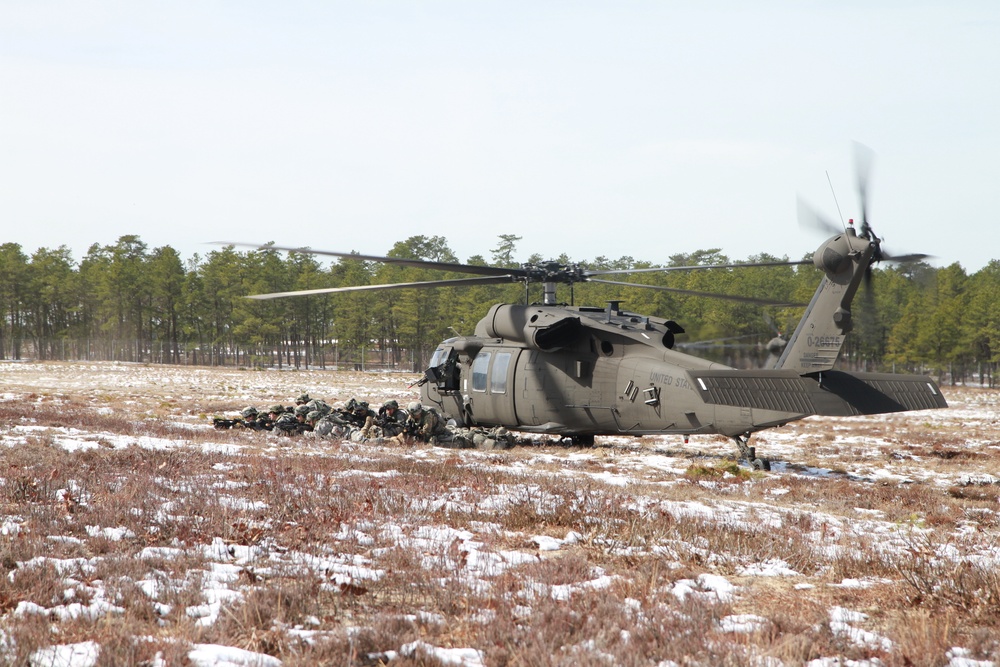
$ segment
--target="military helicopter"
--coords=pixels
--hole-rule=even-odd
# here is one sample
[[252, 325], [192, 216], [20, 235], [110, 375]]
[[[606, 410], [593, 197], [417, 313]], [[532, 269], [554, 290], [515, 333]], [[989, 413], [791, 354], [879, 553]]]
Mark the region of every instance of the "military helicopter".
[[[757, 469], [770, 469], [770, 462], [749, 445], [751, 434], [815, 415], [846, 416], [941, 408], [948, 406], [935, 382], [928, 376], [834, 370], [852, 323], [851, 303], [874, 263], [882, 261], [918, 261], [927, 255], [889, 256], [867, 221], [862, 184], [862, 218], [859, 231], [850, 224], [823, 242], [810, 260], [624, 270], [589, 270], [574, 264], [548, 262], [509, 269], [276, 246], [261, 247], [471, 274], [475, 277], [418, 282], [341, 287], [255, 295], [256, 299], [370, 290], [515, 283], [542, 283], [542, 303], [493, 305], [478, 323], [472, 336], [455, 336], [439, 344], [421, 381], [421, 400], [466, 426], [502, 426], [519, 431], [570, 437], [581, 444], [593, 443], [595, 435], [674, 435], [720, 434], [735, 441], [741, 458]], [[676, 336], [685, 331], [676, 321], [624, 311], [619, 300], [600, 307], [568, 305], [556, 302], [556, 285], [589, 282], [635, 286], [603, 277], [623, 273], [811, 264], [825, 274], [791, 337], [775, 345], [776, 358], [765, 369], [739, 370], [674, 349]], [[658, 286], [639, 286], [774, 305], [774, 301], [703, 293]]]

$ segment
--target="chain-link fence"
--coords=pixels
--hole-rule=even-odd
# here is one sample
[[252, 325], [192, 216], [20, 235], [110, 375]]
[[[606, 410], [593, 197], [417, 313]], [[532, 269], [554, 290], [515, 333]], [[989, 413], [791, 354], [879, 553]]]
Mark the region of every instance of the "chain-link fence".
[[318, 345], [303, 343], [290, 343], [275, 347], [240, 348], [223, 345], [196, 345], [174, 344], [167, 341], [56, 338], [7, 341], [0, 352], [0, 359], [71, 361], [113, 361], [157, 364], [265, 368], [326, 369], [335, 370], [387, 370], [421, 372], [431, 350], [420, 353], [407, 349], [385, 349], [375, 345], [369, 348], [346, 348], [335, 343]]

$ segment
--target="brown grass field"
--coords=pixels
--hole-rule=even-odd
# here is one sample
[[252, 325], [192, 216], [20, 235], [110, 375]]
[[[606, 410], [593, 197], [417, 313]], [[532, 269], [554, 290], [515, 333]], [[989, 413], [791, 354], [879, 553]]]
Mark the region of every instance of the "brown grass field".
[[605, 437], [587, 449], [543, 438], [523, 439], [510, 451], [485, 451], [345, 442], [211, 429], [211, 417], [290, 400], [304, 390], [333, 404], [353, 396], [375, 402], [415, 397], [411, 375], [317, 371], [256, 371], [115, 364], [2, 363], [0, 375], [0, 665], [456, 665], [501, 667], [511, 665], [873, 665], [978, 667], [1000, 664], [1000, 391], [945, 387], [950, 409], [869, 418], [809, 419], [755, 437], [755, 446], [775, 462], [771, 473], [755, 472], [733, 461], [734, 447], [723, 438]]

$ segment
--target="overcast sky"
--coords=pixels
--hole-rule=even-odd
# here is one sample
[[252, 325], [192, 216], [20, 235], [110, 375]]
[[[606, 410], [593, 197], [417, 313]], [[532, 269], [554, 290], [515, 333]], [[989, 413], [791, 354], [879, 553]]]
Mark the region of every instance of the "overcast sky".
[[958, 262], [972, 273], [1000, 255], [1000, 3], [993, 0], [918, 1], [551, 2], [485, 1], [316, 2], [0, 1], [0, 242], [17, 242], [28, 252], [67, 244], [78, 262], [92, 243], [113, 244], [120, 235], [137, 234], [152, 248], [170, 244], [185, 257], [215, 249], [206, 242], [234, 239], [383, 255], [395, 241], [417, 234], [445, 236], [460, 259], [490, 254], [499, 234], [520, 235], [517, 259], [566, 253], [574, 260], [627, 256], [661, 263], [673, 254], [719, 247], [733, 260], [764, 252], [799, 258], [823, 240], [797, 224], [796, 195], [840, 223], [828, 173], [845, 219], [859, 216], [851, 142], [860, 141], [876, 153], [870, 185], [870, 220], [891, 252], [934, 252], [937, 266]]

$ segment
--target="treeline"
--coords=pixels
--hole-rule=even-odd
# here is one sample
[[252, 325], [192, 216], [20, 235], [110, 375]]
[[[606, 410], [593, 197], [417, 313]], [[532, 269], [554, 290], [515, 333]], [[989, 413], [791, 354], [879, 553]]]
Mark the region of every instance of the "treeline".
[[[0, 359], [99, 359], [169, 363], [312, 366], [377, 364], [418, 371], [440, 340], [459, 334], [471, 334], [491, 303], [541, 300], [541, 286], [510, 285], [356, 292], [259, 301], [242, 298], [254, 294], [330, 287], [424, 281], [458, 276], [437, 271], [345, 259], [326, 265], [310, 254], [226, 247], [184, 260], [171, 246], [151, 248], [131, 234], [110, 245], [94, 244], [77, 264], [66, 247], [42, 248], [29, 255], [16, 243], [0, 245]], [[927, 371], [952, 382], [977, 381], [992, 385], [1000, 354], [1000, 261], [996, 260], [971, 276], [957, 263], [939, 270], [924, 263], [876, 268], [853, 304], [855, 329], [845, 348], [844, 364], [857, 369]], [[778, 332], [790, 333], [801, 315], [801, 308], [777, 308], [606, 284], [589, 283], [560, 287], [559, 299], [593, 306], [620, 299], [627, 310], [674, 319], [687, 329], [686, 341], [728, 339], [740, 342], [697, 351], [739, 366], [763, 361], [762, 343]], [[808, 266], [634, 274], [631, 282], [808, 303], [822, 275]], [[622, 269], [724, 263], [732, 260], [714, 249], [648, 260], [598, 258], [577, 263], [591, 269]], [[443, 237], [416, 236], [394, 243], [387, 256], [446, 262], [460, 262]], [[473, 256], [464, 263], [513, 267], [518, 236], [501, 235], [489, 258]], [[743, 261], [781, 260], [761, 254]], [[552, 259], [535, 255], [528, 262]]]

